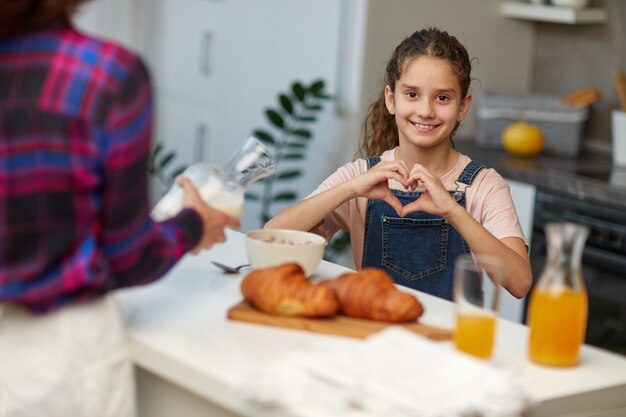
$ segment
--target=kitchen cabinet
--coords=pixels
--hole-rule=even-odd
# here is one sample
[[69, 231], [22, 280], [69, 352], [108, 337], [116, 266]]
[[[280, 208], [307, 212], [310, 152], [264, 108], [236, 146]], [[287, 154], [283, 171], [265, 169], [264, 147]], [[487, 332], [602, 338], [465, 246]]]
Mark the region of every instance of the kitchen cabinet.
[[156, 93], [156, 118], [155, 141], [163, 144], [167, 150], [175, 150], [177, 157], [171, 168], [198, 162], [215, 162], [223, 160], [215, 155], [219, 144], [215, 139], [220, 111], [219, 104], [223, 90], [219, 83], [227, 84], [233, 82], [228, 77], [227, 60], [224, 55], [226, 44], [227, 5], [225, 1], [209, 0], [154, 0], [149, 7], [144, 7], [145, 12], [141, 18], [142, 27], [139, 39], [140, 50], [151, 71]]
[[538, 5], [519, 2], [504, 2], [501, 6], [501, 14], [504, 16], [517, 19], [567, 24], [594, 24], [607, 22], [607, 11], [602, 8], [580, 8], [580, 9], [547, 5]]
[[159, 141], [164, 144], [166, 149], [176, 149], [177, 155], [174, 165], [187, 165], [203, 161], [209, 160], [213, 152], [213, 133], [219, 111], [174, 98], [163, 95], [158, 98], [156, 104], [157, 111], [156, 124], [156, 129], [159, 134]]
[[153, 0], [153, 4], [144, 17], [144, 37], [142, 41], [142, 49], [154, 76], [158, 93], [167, 100], [166, 95], [177, 95], [200, 107], [218, 102], [220, 93], [218, 83], [227, 79], [227, 64], [224, 48], [228, 47], [226, 36], [226, 22], [227, 6], [225, 2], [202, 0]]
[[527, 183], [505, 178], [509, 185], [510, 189], [510, 193], [523, 231], [529, 242], [531, 237], [532, 231], [534, 207], [536, 188], [534, 185]]

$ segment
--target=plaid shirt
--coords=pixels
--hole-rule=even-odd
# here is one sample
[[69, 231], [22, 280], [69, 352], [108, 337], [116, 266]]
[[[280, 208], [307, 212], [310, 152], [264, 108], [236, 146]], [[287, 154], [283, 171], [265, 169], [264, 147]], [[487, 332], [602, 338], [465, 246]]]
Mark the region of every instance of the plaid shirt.
[[91, 299], [113, 289], [150, 282], [164, 274], [189, 249], [199, 242], [203, 226], [196, 211], [186, 209], [173, 219], [162, 223], [154, 223], [149, 217], [148, 194], [148, 164], [153, 118], [153, 96], [147, 71], [138, 57], [114, 44], [85, 36], [69, 26], [0, 38], [0, 302], [20, 304], [35, 312], [43, 312], [71, 302]]

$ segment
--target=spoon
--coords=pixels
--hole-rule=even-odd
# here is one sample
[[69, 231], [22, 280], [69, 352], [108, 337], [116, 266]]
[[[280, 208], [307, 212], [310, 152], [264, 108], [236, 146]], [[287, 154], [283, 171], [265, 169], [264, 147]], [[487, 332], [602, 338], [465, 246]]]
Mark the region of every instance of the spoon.
[[242, 268], [248, 267], [251, 265], [249, 264], [245, 264], [234, 267], [229, 266], [215, 261], [211, 261], [212, 265], [213, 264], [224, 271], [225, 273], [230, 274], [239, 273]]

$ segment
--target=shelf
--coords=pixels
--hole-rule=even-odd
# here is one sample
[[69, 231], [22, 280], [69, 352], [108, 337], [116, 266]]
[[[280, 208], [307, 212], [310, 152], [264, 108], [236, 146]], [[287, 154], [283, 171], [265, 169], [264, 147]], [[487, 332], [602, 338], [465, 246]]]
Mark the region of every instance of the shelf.
[[536, 5], [517, 2], [506, 2], [501, 5], [501, 14], [507, 17], [519, 19], [568, 24], [583, 24], [602, 23], [607, 20], [607, 13], [605, 9], [601, 8], [584, 8], [580, 9], [542, 5]]

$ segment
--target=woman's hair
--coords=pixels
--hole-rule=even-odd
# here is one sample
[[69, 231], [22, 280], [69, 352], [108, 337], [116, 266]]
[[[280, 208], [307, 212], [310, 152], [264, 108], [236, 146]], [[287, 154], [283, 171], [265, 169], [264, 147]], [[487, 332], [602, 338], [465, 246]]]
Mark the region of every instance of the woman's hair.
[[[417, 31], [402, 41], [396, 48], [388, 62], [385, 75], [385, 85], [394, 91], [397, 82], [410, 61], [419, 56], [430, 56], [447, 60], [451, 65], [458, 77], [463, 99], [467, 96], [471, 81], [471, 63], [466, 48], [453, 36], [436, 28], [429, 28]], [[390, 114], [385, 104], [385, 92], [384, 87], [376, 100], [370, 105], [368, 113], [363, 124], [363, 134], [359, 150], [360, 156], [370, 156], [379, 155], [385, 151], [396, 147], [399, 143], [398, 130], [394, 115]], [[458, 127], [458, 121], [451, 135], [451, 140]]]
[[70, 23], [71, 18], [79, 6], [87, 0], [0, 0], [0, 36], [7, 36], [21, 31], [53, 25], [64, 25]]

